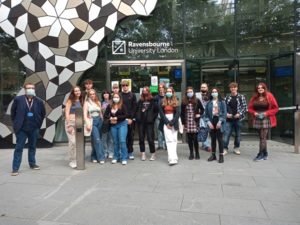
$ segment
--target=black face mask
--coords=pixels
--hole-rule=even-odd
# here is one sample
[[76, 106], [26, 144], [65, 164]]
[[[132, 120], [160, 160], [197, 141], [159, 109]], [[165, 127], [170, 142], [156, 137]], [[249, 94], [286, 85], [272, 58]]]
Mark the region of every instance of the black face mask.
[[207, 93], [207, 91], [205, 90], [201, 90], [201, 93]]

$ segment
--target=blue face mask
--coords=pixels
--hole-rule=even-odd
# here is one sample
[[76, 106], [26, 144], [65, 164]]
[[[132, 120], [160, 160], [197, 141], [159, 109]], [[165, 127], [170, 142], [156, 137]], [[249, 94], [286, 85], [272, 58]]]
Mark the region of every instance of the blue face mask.
[[30, 97], [36, 96], [35, 95], [35, 90], [31, 88], [25, 90], [25, 94]]
[[217, 98], [218, 97], [218, 93], [211, 93], [211, 95], [213, 98]]
[[187, 92], [187, 97], [190, 98], [191, 98], [195, 95], [194, 94], [193, 92], [189, 92], [188, 94]]
[[172, 97], [172, 93], [168, 92], [167, 91], [166, 96], [167, 98], [171, 98]]

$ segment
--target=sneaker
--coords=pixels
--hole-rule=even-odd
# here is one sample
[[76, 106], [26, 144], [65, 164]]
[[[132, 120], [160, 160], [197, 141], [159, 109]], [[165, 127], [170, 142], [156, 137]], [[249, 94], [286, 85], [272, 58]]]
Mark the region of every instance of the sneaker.
[[92, 163], [97, 163], [98, 161], [94, 159], [93, 158]]
[[122, 161], [122, 165], [127, 165], [127, 161], [123, 160], [125, 161]]
[[153, 161], [156, 159], [155, 153], [153, 153], [150, 158], [150, 159], [148, 160]]
[[240, 155], [241, 154], [239, 148], [235, 148], [233, 152], [237, 155]]
[[143, 152], [141, 155], [141, 160], [144, 161], [146, 160], [146, 154]]
[[117, 162], [116, 158], [115, 160], [114, 158], [111, 162], [112, 164], [116, 164]]
[[15, 176], [19, 175], [19, 172], [17, 170], [13, 170], [11, 174], [11, 176]]
[[128, 156], [130, 157], [127, 157], [131, 160], [134, 160], [134, 156], [133, 153], [129, 153]]
[[101, 164], [105, 164], [105, 162], [106, 161], [102, 160], [98, 163]]
[[260, 161], [264, 160], [264, 157], [262, 153], [258, 153], [256, 157], [255, 156], [254, 161]]
[[77, 165], [76, 162], [72, 161], [69, 163], [69, 166], [74, 169], [78, 166]]
[[177, 160], [170, 160], [169, 163], [170, 166], [176, 165], [178, 163]]
[[108, 155], [109, 160], [110, 159], [113, 159], [113, 155]]
[[228, 154], [228, 149], [224, 149], [223, 154], [224, 156]]
[[36, 170], [40, 170], [40, 167], [39, 166], [35, 164], [36, 165], [31, 165], [30, 168]]

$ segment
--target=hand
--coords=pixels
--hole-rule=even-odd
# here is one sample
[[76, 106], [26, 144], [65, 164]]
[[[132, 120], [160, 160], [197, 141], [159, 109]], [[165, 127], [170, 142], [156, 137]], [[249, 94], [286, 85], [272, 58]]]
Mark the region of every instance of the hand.
[[167, 123], [167, 128], [170, 129], [172, 129], [172, 126], [168, 124]]
[[239, 117], [240, 119], [240, 114], [238, 112], [235, 116], [234, 114], [234, 118], [238, 119]]
[[217, 123], [216, 128], [216, 129], [220, 129], [221, 127], [221, 123]]
[[127, 119], [128, 125], [131, 125], [132, 123], [132, 119]]
[[210, 123], [208, 125], [211, 130], [215, 129], [213, 125]]
[[227, 118], [232, 118], [234, 116], [231, 114], [227, 113]]
[[256, 117], [260, 116], [259, 115], [259, 113], [255, 112], [254, 115]]
[[73, 134], [74, 132], [74, 127], [73, 126], [69, 126], [67, 127], [67, 131], [69, 134]]
[[86, 125], [86, 130], [89, 131], [90, 131], [92, 127], [91, 127], [90, 123], [89, 125]]
[[200, 118], [200, 114], [196, 114], [195, 117], [196, 118]]

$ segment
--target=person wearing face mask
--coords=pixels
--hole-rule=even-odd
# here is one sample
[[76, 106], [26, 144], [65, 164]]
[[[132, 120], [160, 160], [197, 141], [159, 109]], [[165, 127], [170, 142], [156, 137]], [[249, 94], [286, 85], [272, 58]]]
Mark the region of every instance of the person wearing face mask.
[[223, 134], [225, 130], [226, 124], [226, 120], [227, 112], [225, 103], [221, 97], [219, 90], [216, 88], [212, 88], [211, 93], [210, 101], [207, 104], [205, 110], [204, 119], [208, 126], [210, 130], [211, 141], [212, 149], [212, 153], [208, 160], [208, 161], [212, 161], [217, 159], [216, 154], [216, 142], [218, 139], [219, 153], [219, 163], [223, 163], [224, 162], [224, 158], [223, 151], [224, 151], [223, 144]]
[[126, 140], [128, 129], [128, 123], [126, 119], [128, 114], [127, 113], [126, 107], [123, 103], [121, 99], [121, 97], [119, 93], [114, 93], [112, 96], [112, 103], [106, 107], [106, 109], [104, 115], [104, 120], [109, 120], [110, 122], [110, 131], [112, 135], [113, 139], [114, 149], [114, 153], [113, 158], [111, 162], [112, 164], [116, 164], [118, 162], [122, 162], [122, 165], [127, 165], [128, 153], [127, 149]]
[[183, 99], [181, 106], [181, 120], [184, 126], [184, 128], [187, 134], [188, 145], [190, 151], [189, 160], [198, 159], [200, 159], [199, 151], [199, 147], [197, 137], [200, 115], [204, 113], [204, 108], [202, 104], [199, 99], [197, 99], [194, 93], [194, 91], [192, 87], [187, 87], [186, 91], [186, 95]]
[[140, 100], [138, 101], [137, 108], [135, 116], [137, 124], [138, 131], [139, 137], [139, 143], [141, 155], [141, 160], [144, 161], [146, 160], [145, 147], [145, 134], [147, 135], [147, 139], [149, 146], [150, 152], [151, 154], [150, 161], [154, 161], [155, 159], [155, 155], [154, 132], [154, 123], [156, 119], [158, 112], [158, 107], [155, 101], [150, 92], [149, 86], [148, 88], [147, 86], [142, 89], [142, 92]]
[[41, 127], [46, 113], [44, 103], [41, 99], [35, 96], [35, 85], [31, 83], [25, 83], [24, 87], [25, 91], [25, 95], [17, 96], [14, 100], [11, 109], [11, 119], [13, 123], [13, 127], [16, 137], [16, 145], [14, 151], [12, 167], [12, 171], [11, 175], [16, 177], [19, 173], [19, 169], [21, 164], [22, 158], [23, 149], [25, 145], [26, 139], [28, 139], [28, 157], [29, 167], [35, 170], [39, 170], [40, 168], [36, 163], [36, 144], [38, 136], [39, 130]]
[[170, 166], [178, 163], [177, 148], [177, 136], [179, 127], [178, 122], [178, 121], [180, 114], [180, 110], [179, 103], [175, 94], [174, 88], [170, 87], [169, 86], [166, 90], [166, 94], [161, 103], [159, 106], [159, 112], [161, 119], [160, 128], [158, 128], [164, 132], [167, 149], [168, 155], [168, 161]]
[[[210, 94], [208, 90], [208, 84], [206, 83], [202, 83], [200, 87], [200, 92], [196, 93], [196, 97], [199, 99], [202, 104], [204, 108], [204, 110], [206, 106], [210, 99]], [[211, 145], [208, 138], [203, 142], [202, 143], [202, 149], [209, 152], [211, 151]], [[201, 115], [201, 119], [203, 119], [203, 115]]]
[[250, 99], [248, 107], [248, 111], [253, 118], [253, 128], [257, 129], [259, 136], [259, 151], [257, 155], [254, 159], [254, 161], [258, 161], [267, 160], [268, 156], [267, 145], [267, 137], [269, 130], [277, 125], [276, 114], [279, 109], [278, 104], [274, 96], [269, 92], [265, 83], [259, 83], [256, 87], [254, 96]]

